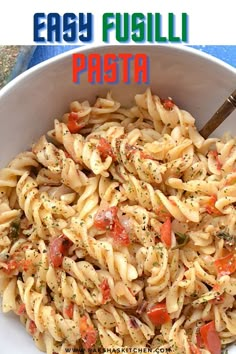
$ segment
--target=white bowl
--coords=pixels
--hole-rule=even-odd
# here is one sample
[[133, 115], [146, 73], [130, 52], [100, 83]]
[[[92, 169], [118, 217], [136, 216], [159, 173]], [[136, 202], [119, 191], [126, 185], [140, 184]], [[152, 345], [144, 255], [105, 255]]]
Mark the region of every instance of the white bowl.
[[[191, 112], [196, 119], [198, 128], [202, 127], [228, 95], [236, 88], [236, 70], [224, 63], [212, 57], [195, 50], [186, 47], [164, 46], [104, 46], [82, 48], [71, 51], [47, 61], [29, 70], [15, 79], [0, 91], [1, 138], [0, 143], [1, 154], [0, 159], [1, 168], [18, 153], [25, 150], [42, 134], [52, 127], [54, 118], [59, 118], [67, 109], [70, 102], [76, 99], [87, 99], [93, 101], [97, 95], [102, 95], [111, 89], [114, 97], [125, 105], [132, 103], [134, 95], [144, 91], [148, 85], [139, 85], [132, 83], [128, 85], [121, 83], [117, 85], [92, 85], [88, 83], [86, 72], [81, 77], [81, 85], [72, 83], [72, 53], [79, 52], [87, 53], [95, 52], [100, 54], [126, 52], [133, 54], [138, 53], [147, 53], [150, 57], [150, 85], [153, 92], [163, 97], [171, 96], [179, 106]], [[21, 354], [29, 354], [38, 353], [30, 337], [14, 315], [0, 315], [0, 331], [1, 353]], [[230, 131], [236, 135], [236, 128], [234, 123], [236, 119], [236, 110], [215, 133], [219, 135], [226, 131]], [[235, 347], [228, 352], [231, 354], [236, 353]]]

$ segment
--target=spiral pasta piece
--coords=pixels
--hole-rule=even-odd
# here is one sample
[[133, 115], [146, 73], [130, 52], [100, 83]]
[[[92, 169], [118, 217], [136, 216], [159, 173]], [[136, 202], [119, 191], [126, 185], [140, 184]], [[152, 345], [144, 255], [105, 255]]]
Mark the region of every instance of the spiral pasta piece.
[[[95, 259], [96, 259], [102, 268], [108, 269], [112, 276], [120, 278], [125, 282], [130, 281], [137, 278], [138, 274], [134, 266], [128, 263], [127, 258], [122, 253], [114, 251], [112, 244], [107, 241], [99, 241], [89, 236], [86, 229], [85, 224], [82, 220], [76, 218], [73, 222], [73, 227], [78, 233], [80, 237], [80, 241], [83, 248], [85, 248], [89, 255]], [[63, 233], [70, 238], [71, 234], [70, 230], [64, 229]]]
[[38, 167], [38, 163], [35, 156], [32, 152], [23, 152], [25, 153], [21, 153], [14, 159], [9, 163], [8, 167], [1, 169], [0, 174], [0, 187], [15, 187], [17, 183], [17, 178], [23, 175], [25, 172], [30, 170], [30, 168], [34, 167]]
[[[54, 235], [53, 227], [56, 227], [53, 217], [62, 217], [66, 219], [76, 214], [73, 208], [62, 201], [59, 201], [55, 199], [50, 199], [46, 193], [40, 193], [37, 187], [37, 184], [33, 178], [26, 172], [20, 179], [17, 185], [16, 190], [18, 197], [19, 204], [21, 208], [24, 212], [27, 218], [31, 224], [35, 223], [36, 231], [39, 237], [44, 238], [46, 237], [46, 230], [51, 231]], [[61, 227], [59, 224], [57, 226]]]
[[[111, 328], [116, 327], [116, 331], [119, 335], [124, 336], [129, 336], [134, 345], [143, 346], [147, 343], [147, 341], [153, 337], [154, 333], [153, 329], [146, 324], [142, 322], [137, 318], [133, 316], [131, 317], [127, 315], [124, 311], [118, 310], [111, 306], [112, 305], [107, 305], [104, 309], [100, 309], [96, 311], [96, 315], [100, 323], [106, 328]], [[109, 343], [108, 339], [104, 337], [104, 342], [102, 343], [105, 348], [116, 345], [117, 346], [122, 344], [120, 343]], [[102, 331], [102, 328], [99, 330]]]

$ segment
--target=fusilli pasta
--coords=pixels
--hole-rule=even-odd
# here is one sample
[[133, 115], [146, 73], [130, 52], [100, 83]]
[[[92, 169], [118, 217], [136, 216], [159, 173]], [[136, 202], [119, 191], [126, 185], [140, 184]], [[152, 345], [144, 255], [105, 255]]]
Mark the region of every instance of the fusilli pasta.
[[149, 348], [150, 352], [158, 349], [186, 354], [219, 354], [223, 347], [236, 341], [236, 238], [236, 140], [226, 133], [221, 139], [213, 138], [205, 140], [198, 132], [191, 114], [179, 108], [171, 98], [162, 99], [148, 91], [135, 96], [135, 106], [128, 109], [123, 107], [108, 93], [106, 98], [98, 98], [92, 107], [88, 102], [71, 102], [69, 113], [54, 121], [54, 129], [35, 143], [30, 151], [19, 154], [7, 167], [0, 170], [0, 289], [3, 312], [15, 311], [39, 348], [49, 354], [61, 354], [78, 349], [101, 351], [110, 348]]

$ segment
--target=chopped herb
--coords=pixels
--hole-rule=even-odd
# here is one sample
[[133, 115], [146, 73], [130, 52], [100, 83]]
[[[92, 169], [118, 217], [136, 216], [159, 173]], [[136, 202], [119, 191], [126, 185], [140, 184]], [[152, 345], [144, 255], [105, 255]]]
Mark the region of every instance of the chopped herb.
[[184, 246], [188, 243], [189, 239], [189, 236], [185, 234], [177, 232], [175, 233], [177, 244], [176, 246], [172, 248], [172, 250], [180, 248]]
[[10, 224], [9, 237], [12, 239], [17, 239], [19, 237], [20, 229], [20, 220], [18, 219], [15, 220], [11, 222], [13, 223]]
[[218, 231], [220, 232], [216, 233], [216, 236], [221, 239], [222, 239], [228, 243], [232, 243], [233, 245], [234, 241], [234, 237], [227, 232], [223, 231]]

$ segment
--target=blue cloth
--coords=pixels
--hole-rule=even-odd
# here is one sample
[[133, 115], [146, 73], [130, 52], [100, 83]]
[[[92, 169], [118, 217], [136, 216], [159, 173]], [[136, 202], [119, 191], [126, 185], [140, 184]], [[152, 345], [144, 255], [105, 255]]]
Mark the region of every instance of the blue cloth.
[[[220, 45], [216, 46], [210, 45], [203, 46], [200, 45], [196, 46], [189, 46], [196, 49], [209, 54], [222, 60], [236, 68], [236, 45], [232, 46], [226, 46]], [[79, 46], [54, 46], [48, 45], [46, 46], [37, 46], [29, 63], [29, 68], [45, 60], [57, 55], [65, 52], [74, 48], [76, 48]]]

